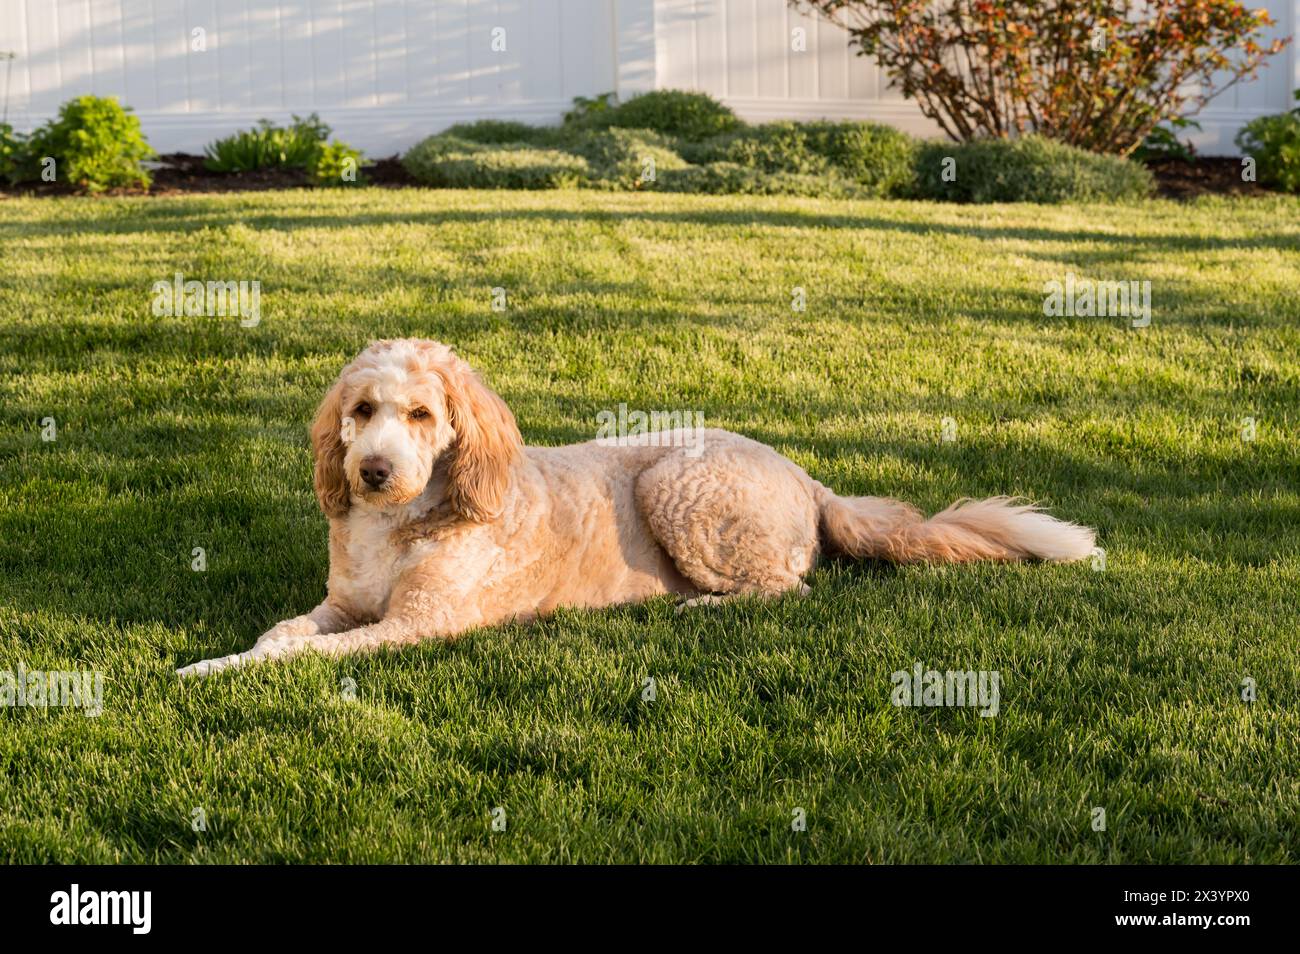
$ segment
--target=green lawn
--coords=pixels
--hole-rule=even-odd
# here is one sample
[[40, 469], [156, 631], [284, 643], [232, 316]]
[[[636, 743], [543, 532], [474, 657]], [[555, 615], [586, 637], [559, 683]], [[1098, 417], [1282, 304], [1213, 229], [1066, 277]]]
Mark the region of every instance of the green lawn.
[[[0, 200], [0, 669], [102, 670], [105, 710], [0, 709], [0, 861], [337, 861], [1294, 862], [1300, 859], [1300, 200], [1052, 208], [620, 194], [357, 190], [153, 199]], [[934, 510], [963, 495], [1022, 493], [1099, 530], [1107, 565], [908, 568], [833, 562], [814, 571], [810, 597], [700, 609], [679, 617], [668, 600], [471, 633], [456, 643], [338, 661], [309, 657], [180, 684], [176, 666], [246, 648], [275, 621], [311, 609], [324, 594], [326, 525], [312, 497], [306, 427], [317, 400], [344, 362], [371, 339], [405, 334], [453, 342], [513, 407], [529, 443], [590, 440], [601, 409], [687, 409], [773, 445], [842, 493], [892, 495]], [[1136, 331], [1122, 318], [1045, 318], [1043, 284], [1067, 276], [1152, 282], [1152, 325]], [[1000, 712], [892, 706], [890, 673], [924, 666], [1000, 672]], [[261, 281], [261, 319], [153, 317], [151, 283], [186, 278]], [[491, 310], [492, 287], [506, 288], [508, 310]], [[1256, 680], [1257, 702], [1240, 700], [1243, 678]], [[806, 289], [807, 311], [791, 310], [793, 287]], [[942, 418], [955, 419], [956, 441], [940, 441]], [[190, 570], [194, 547], [207, 551], [206, 572]], [[1106, 831], [1092, 830], [1092, 808], [1106, 809]], [[656, 679], [657, 701], [641, 701], [645, 678]], [[57, 441], [42, 441], [44, 418], [56, 419]], [[1255, 441], [1241, 439], [1245, 416], [1258, 421]]]

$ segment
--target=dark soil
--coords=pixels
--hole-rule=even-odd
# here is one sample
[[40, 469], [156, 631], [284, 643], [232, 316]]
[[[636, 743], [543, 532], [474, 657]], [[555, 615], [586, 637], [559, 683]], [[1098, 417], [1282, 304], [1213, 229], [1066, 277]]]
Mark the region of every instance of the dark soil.
[[401, 165], [399, 156], [395, 155], [385, 159], [377, 160], [373, 165], [366, 167], [364, 171], [370, 184], [386, 187], [403, 187], [414, 186], [418, 184]]
[[[176, 153], [158, 157], [165, 165], [155, 171], [151, 193], [162, 195], [195, 192], [259, 191], [278, 189], [309, 188], [310, 184], [304, 169], [267, 169], [238, 173], [221, 173], [211, 172], [204, 168], [204, 157], [181, 153]], [[361, 173], [367, 184], [383, 187], [405, 187], [417, 184], [400, 165], [399, 158], [395, 155], [361, 167]]]
[[151, 193], [161, 195], [196, 192], [261, 191], [277, 189], [304, 188], [309, 185], [304, 169], [266, 169], [240, 173], [213, 173], [204, 168], [204, 157], [179, 153], [158, 156], [158, 161], [166, 164], [154, 171]]
[[[311, 187], [305, 170], [300, 168], [279, 168], [237, 173], [212, 172], [204, 168], [204, 156], [182, 153], [159, 155], [155, 161], [160, 164], [153, 171], [153, 183], [151, 189], [113, 189], [103, 195], [176, 195], [181, 194], [279, 190]], [[366, 184], [392, 188], [412, 186], [417, 183], [404, 171], [396, 155], [362, 167], [361, 172]], [[76, 190], [66, 184], [41, 182], [0, 189], [1, 194], [42, 196], [74, 194]]]
[[1271, 193], [1256, 182], [1243, 182], [1241, 158], [1227, 157], [1196, 157], [1190, 161], [1173, 158], [1149, 161], [1148, 167], [1156, 177], [1159, 195], [1167, 198], [1188, 199], [1207, 194], [1263, 196]]

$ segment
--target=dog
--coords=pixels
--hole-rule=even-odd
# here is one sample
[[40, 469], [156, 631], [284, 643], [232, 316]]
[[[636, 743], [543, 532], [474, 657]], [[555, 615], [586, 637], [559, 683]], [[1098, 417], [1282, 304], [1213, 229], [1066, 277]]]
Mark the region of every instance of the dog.
[[276, 624], [248, 651], [178, 669], [181, 676], [205, 675], [234, 666], [314, 651], [332, 655], [408, 645], [510, 620], [530, 620], [562, 607], [603, 607], [674, 594], [687, 606], [752, 595], [808, 592], [802, 580], [824, 552], [903, 563], [1082, 559], [1093, 551], [1095, 532], [1003, 497], [959, 502], [927, 520], [911, 505], [881, 497], [841, 497], [767, 445], [724, 430], [703, 430], [689, 447], [670, 433], [616, 447], [604, 439], [563, 447], [525, 447], [511, 410], [450, 347], [431, 340], [405, 339], [374, 342], [344, 369], [326, 394], [311, 426], [315, 494], [329, 524], [328, 596], [311, 612]]

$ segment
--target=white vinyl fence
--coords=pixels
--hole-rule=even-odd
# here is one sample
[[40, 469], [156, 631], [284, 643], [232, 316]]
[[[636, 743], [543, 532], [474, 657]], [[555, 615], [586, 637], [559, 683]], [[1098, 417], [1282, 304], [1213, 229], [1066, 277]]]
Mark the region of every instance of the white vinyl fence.
[[[826, 117], [874, 119], [927, 135], [936, 131], [911, 104], [889, 89], [875, 64], [850, 54], [844, 31], [791, 9], [785, 0], [0, 0], [0, 50], [17, 54], [9, 64], [0, 62], [0, 93], [12, 124], [25, 130], [51, 116], [61, 102], [80, 94], [116, 95], [139, 114], [149, 140], [158, 150], [199, 152], [206, 143], [264, 117], [279, 120], [316, 110], [344, 138], [374, 156], [391, 155], [456, 121], [489, 117], [555, 122], [575, 97], [615, 91], [624, 96], [655, 88], [701, 89], [721, 98], [749, 120]], [[1233, 133], [1251, 117], [1289, 109], [1291, 90], [1300, 86], [1300, 59], [1294, 45], [1263, 68], [1258, 80], [1230, 89], [1198, 117], [1205, 130], [1195, 140], [1208, 153], [1231, 153]], [[1300, 20], [1300, 0], [1265, 0], [1281, 36], [1293, 35]]]

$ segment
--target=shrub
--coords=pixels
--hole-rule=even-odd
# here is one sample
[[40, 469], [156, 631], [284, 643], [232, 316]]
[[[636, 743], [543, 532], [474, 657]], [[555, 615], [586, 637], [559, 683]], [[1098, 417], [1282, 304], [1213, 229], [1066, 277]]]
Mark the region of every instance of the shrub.
[[1151, 0], [1135, 6], [1130, 0], [940, 0], [931, 4], [908, 0], [790, 0], [810, 7], [847, 30], [860, 54], [874, 58], [895, 86], [956, 141], [1034, 132], [1094, 151], [1128, 155], [1159, 122], [1195, 112], [1230, 84], [1253, 75], [1263, 59], [1283, 48], [1282, 39], [1262, 48], [1257, 41], [1272, 21], [1265, 10], [1248, 10], [1237, 0]]
[[[614, 187], [638, 189], [653, 188], [662, 172], [687, 168], [688, 163], [676, 152], [674, 140], [650, 130], [613, 128], [602, 131], [588, 132], [571, 140], [568, 150], [588, 161], [591, 179]], [[652, 169], [653, 177], [647, 178]]]
[[363, 183], [365, 178], [361, 171], [362, 153], [346, 143], [337, 140], [327, 144], [321, 143], [312, 155], [307, 164], [307, 173], [313, 184], [319, 186], [349, 186]]
[[267, 168], [305, 168], [311, 162], [317, 151], [330, 134], [330, 128], [314, 113], [304, 119], [294, 114], [290, 127], [279, 127], [267, 120], [260, 120], [256, 127], [213, 142], [205, 148], [205, 167], [210, 171], [227, 173], [252, 171]]
[[0, 123], [0, 181], [15, 182], [20, 178], [22, 168], [28, 160], [27, 143], [26, 137], [14, 132], [12, 126], [6, 123]]
[[818, 175], [778, 172], [772, 173], [731, 162], [717, 162], [666, 171], [659, 178], [659, 189], [668, 192], [712, 194], [786, 195], [834, 198], [852, 198], [862, 194], [857, 185], [833, 173]]
[[883, 196], [893, 194], [904, 188], [912, 180], [917, 143], [913, 138], [895, 128], [881, 124], [854, 122], [815, 122], [804, 125], [813, 149], [826, 158], [839, 170], [875, 195]]
[[[1149, 195], [1155, 185], [1151, 173], [1142, 165], [1120, 157], [1099, 155], [1034, 135], [1013, 140], [987, 139], [963, 143], [925, 143], [918, 152], [915, 192], [922, 197], [959, 202], [1034, 202], [1047, 203], [1137, 199]], [[953, 181], [944, 181], [945, 167], [955, 174]], [[950, 157], [956, 164], [944, 163]]]
[[[1293, 193], [1300, 193], [1300, 106], [1286, 113], [1257, 118], [1246, 124], [1237, 134], [1236, 143], [1244, 152], [1255, 160], [1260, 182]], [[1300, 89], [1295, 95], [1300, 102]]]
[[483, 144], [532, 143], [551, 139], [552, 130], [515, 121], [482, 120], [477, 122], [456, 124], [443, 131], [441, 135]]
[[[659, 133], [691, 140], [698, 140], [738, 129], [742, 124], [732, 110], [704, 93], [669, 90], [640, 94], [617, 106], [600, 108], [580, 108], [566, 115], [566, 125], [595, 129], [617, 127], [652, 130]], [[603, 98], [593, 102], [609, 102]]]
[[[491, 121], [452, 127], [494, 141], [484, 142], [445, 133], [425, 139], [402, 158], [403, 165], [418, 182], [437, 187], [543, 189], [583, 186], [603, 188], [655, 188], [666, 192], [854, 198], [909, 196], [968, 202], [1019, 201], [1051, 202], [1138, 198], [1153, 189], [1152, 174], [1138, 164], [1077, 149], [1034, 136], [1010, 140], [982, 140], [965, 144], [920, 143], [892, 127], [860, 122], [782, 122], [736, 129], [695, 142], [648, 128], [590, 127], [581, 118], [556, 131]], [[957, 181], [943, 181], [944, 157], [956, 160]], [[647, 158], [654, 161], [655, 182], [641, 181]], [[526, 140], [495, 142], [507, 133], [530, 137]], [[623, 106], [595, 112], [614, 113]]]
[[26, 146], [27, 161], [19, 175], [23, 178], [36, 178], [39, 174], [39, 165], [45, 157], [54, 158], [57, 178], [91, 193], [117, 187], [147, 187], [152, 180], [140, 162], [155, 155], [142, 134], [138, 118], [125, 109], [112, 97], [83, 96], [64, 103], [57, 117], [35, 130]]
[[413, 147], [402, 159], [403, 166], [417, 181], [429, 186], [459, 188], [553, 189], [578, 186], [588, 173], [587, 162], [580, 157], [556, 150], [535, 148], [525, 143], [511, 143], [489, 146], [454, 137], [442, 135], [430, 137]]
[[724, 162], [740, 165], [767, 172], [786, 172], [796, 174], [819, 174], [829, 170], [829, 161], [812, 149], [803, 124], [791, 122], [775, 122], [758, 126], [747, 127], [682, 147], [682, 154], [691, 161], [700, 164]]
[[861, 187], [861, 194], [882, 197], [904, 191], [912, 179], [916, 147], [911, 137], [889, 126], [857, 122], [778, 122], [743, 129], [682, 149], [686, 157], [697, 162], [730, 162], [769, 172], [802, 175], [826, 175], [834, 172], [854, 181]]

